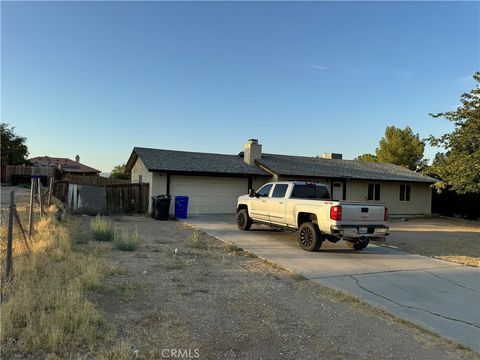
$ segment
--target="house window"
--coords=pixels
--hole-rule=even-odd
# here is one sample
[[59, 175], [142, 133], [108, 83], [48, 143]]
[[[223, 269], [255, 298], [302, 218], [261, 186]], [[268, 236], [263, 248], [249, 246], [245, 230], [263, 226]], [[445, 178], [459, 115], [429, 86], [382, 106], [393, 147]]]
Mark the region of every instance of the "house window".
[[400, 184], [400, 201], [410, 201], [411, 199], [411, 186], [402, 184], [401, 186]]
[[368, 184], [368, 194], [367, 198], [368, 200], [372, 200], [379, 201], [380, 199], [380, 184]]

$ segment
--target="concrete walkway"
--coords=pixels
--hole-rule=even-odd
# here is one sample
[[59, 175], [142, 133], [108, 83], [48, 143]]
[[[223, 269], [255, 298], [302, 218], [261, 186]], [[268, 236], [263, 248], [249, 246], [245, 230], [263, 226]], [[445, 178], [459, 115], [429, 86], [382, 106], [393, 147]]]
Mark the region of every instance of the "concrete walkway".
[[232, 243], [261, 257], [276, 263], [293, 272], [300, 274], [313, 281], [358, 297], [397, 316], [434, 331], [443, 336], [465, 345], [475, 351], [480, 352], [480, 269], [412, 254], [384, 247], [369, 245], [365, 250], [357, 252], [349, 248], [341, 241], [335, 244], [325, 241], [319, 253], [307, 252], [301, 249], [297, 243], [296, 233], [271, 230], [268, 226], [253, 226], [251, 231], [243, 232], [236, 228], [234, 215], [230, 214], [193, 216], [185, 222], [208, 233], [213, 236]]

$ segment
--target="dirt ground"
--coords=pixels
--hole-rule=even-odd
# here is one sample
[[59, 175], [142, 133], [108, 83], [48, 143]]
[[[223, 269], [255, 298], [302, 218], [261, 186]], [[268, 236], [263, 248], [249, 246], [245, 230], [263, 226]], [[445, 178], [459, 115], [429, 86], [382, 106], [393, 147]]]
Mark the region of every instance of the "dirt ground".
[[480, 221], [476, 221], [451, 218], [441, 217], [432, 219], [414, 218], [407, 221], [402, 221], [399, 219], [393, 219], [389, 221], [390, 231], [390, 235], [385, 242], [373, 242], [378, 245], [398, 248], [410, 252], [472, 266], [480, 266]]
[[104, 313], [115, 334], [113, 342], [123, 341], [131, 346], [132, 358], [147, 359], [158, 359], [170, 357], [173, 351], [188, 351], [192, 357], [204, 359], [480, 359], [477, 354], [353, 299], [342, 295], [278, 268], [236, 248], [175, 221], [161, 222], [142, 217], [122, 217], [115, 222], [115, 226], [139, 231], [142, 245], [134, 252], [124, 252], [114, 249], [111, 244], [89, 240], [88, 229], [89, 217], [79, 217], [83, 225], [78, 237], [77, 249], [95, 254], [118, 267], [120, 271], [106, 279], [103, 287], [90, 295], [92, 299]]

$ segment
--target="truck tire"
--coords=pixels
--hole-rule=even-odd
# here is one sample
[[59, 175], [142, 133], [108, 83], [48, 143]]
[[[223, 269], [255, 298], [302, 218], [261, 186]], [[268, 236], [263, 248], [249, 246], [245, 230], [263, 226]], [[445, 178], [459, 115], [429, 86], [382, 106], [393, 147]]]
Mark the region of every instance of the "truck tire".
[[317, 251], [322, 246], [323, 238], [316, 223], [308, 222], [304, 222], [300, 227], [298, 231], [298, 240], [301, 248], [307, 251]]
[[368, 245], [369, 244], [369, 240], [367, 240], [363, 242], [357, 241], [353, 242], [347, 241], [345, 241], [348, 247], [352, 248], [357, 251], [365, 249]]
[[237, 214], [237, 225], [240, 230], [246, 231], [250, 229], [253, 222], [251, 218], [249, 217], [247, 209], [241, 209]]

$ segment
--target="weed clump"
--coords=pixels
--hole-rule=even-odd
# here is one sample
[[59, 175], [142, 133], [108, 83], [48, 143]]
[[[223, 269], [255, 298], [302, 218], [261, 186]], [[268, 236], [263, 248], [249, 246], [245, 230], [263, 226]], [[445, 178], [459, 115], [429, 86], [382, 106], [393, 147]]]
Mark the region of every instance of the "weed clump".
[[114, 237], [114, 233], [113, 226], [110, 220], [106, 219], [98, 214], [91, 222], [90, 227], [93, 236], [96, 240], [101, 241], [111, 241]]
[[195, 231], [189, 235], [186, 240], [188, 246], [192, 248], [201, 249], [205, 250], [209, 247], [207, 243], [203, 237], [201, 232], [197, 231]]
[[114, 244], [117, 249], [124, 251], [133, 251], [137, 249], [140, 243], [140, 239], [138, 231], [129, 232], [129, 231], [125, 229], [115, 231], [115, 239]]

